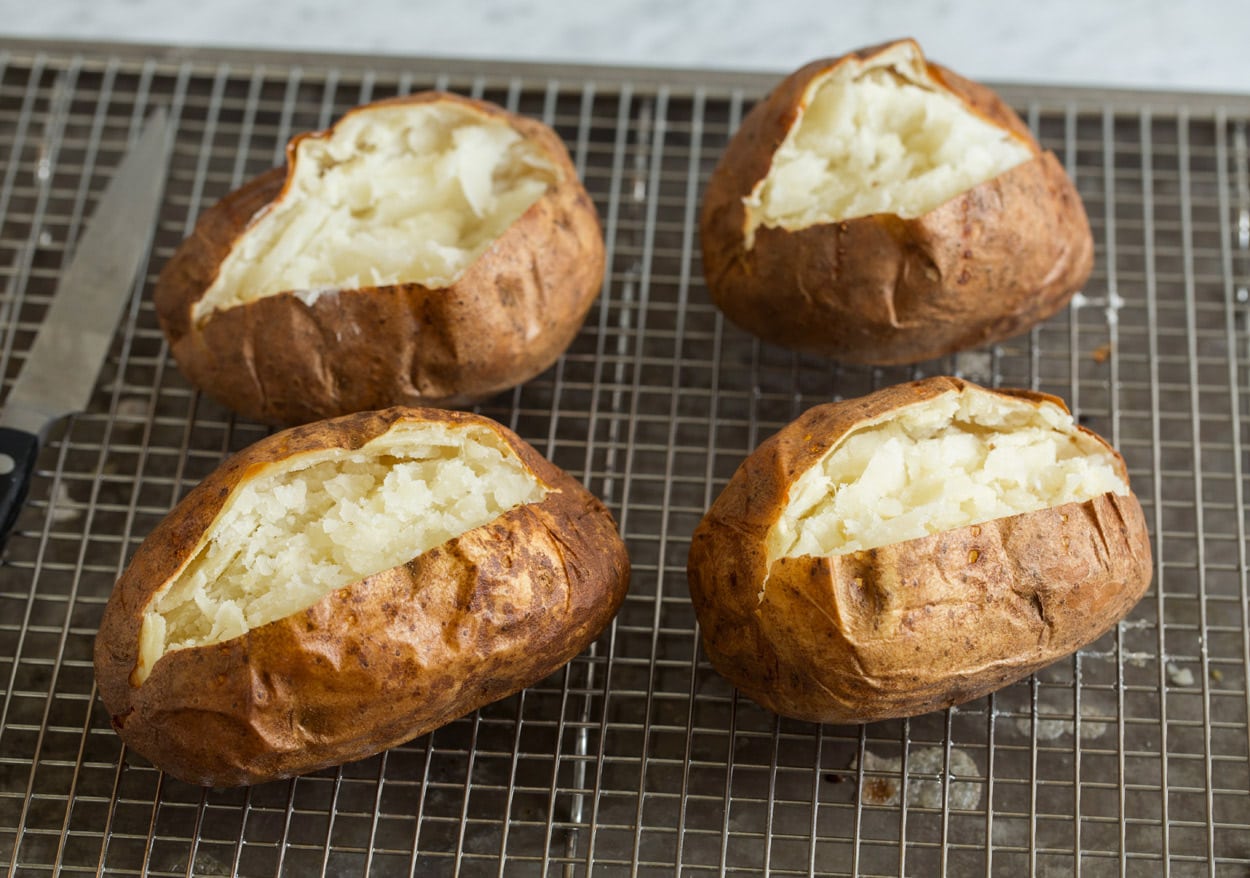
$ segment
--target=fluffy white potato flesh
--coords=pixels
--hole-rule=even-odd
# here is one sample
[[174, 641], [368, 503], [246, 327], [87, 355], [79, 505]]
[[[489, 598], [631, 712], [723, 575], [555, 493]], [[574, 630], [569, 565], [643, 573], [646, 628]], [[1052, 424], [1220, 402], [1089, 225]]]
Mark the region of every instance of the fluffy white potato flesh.
[[346, 115], [329, 133], [305, 137], [297, 144], [285, 193], [258, 214], [230, 250], [211, 286], [193, 308], [193, 318], [200, 321], [209, 314], [280, 292], [295, 292], [308, 302], [329, 291], [412, 282], [435, 288], [451, 285], [478, 256], [559, 179], [559, 172], [537, 146], [504, 122], [457, 103], [447, 102], [373, 107]]
[[1095, 438], [1076, 429], [1071, 416], [1053, 403], [1034, 404], [970, 388], [906, 407], [849, 432], [792, 484], [786, 507], [768, 534], [769, 564], [781, 557], [842, 555], [1027, 512], [1092, 499], [1105, 493], [1128, 494], [1128, 486], [1118, 473], [1112, 453]]
[[402, 423], [353, 452], [331, 451], [311, 453], [277, 463], [236, 486], [187, 564], [153, 596], [142, 619], [137, 680], [144, 680], [157, 659], [173, 650], [221, 642], [309, 607], [331, 591], [403, 563], [518, 506], [541, 501], [548, 489], [500, 438], [488, 428]]
[[811, 81], [795, 122], [775, 154], [769, 171], [744, 201], [747, 215], [747, 247], [752, 246], [755, 230], [761, 225], [792, 230], [879, 213], [911, 218], [921, 216], [957, 195], [1030, 159], [1033, 152], [1016, 135], [980, 117], [929, 75], [919, 50], [912, 43], [900, 43], [866, 61], [844, 62]]

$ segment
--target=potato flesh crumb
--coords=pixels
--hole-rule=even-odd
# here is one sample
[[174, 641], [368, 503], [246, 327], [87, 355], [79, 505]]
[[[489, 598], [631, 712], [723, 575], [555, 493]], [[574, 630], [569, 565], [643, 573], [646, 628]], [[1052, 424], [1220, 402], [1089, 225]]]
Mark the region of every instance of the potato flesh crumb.
[[231, 249], [210, 287], [192, 309], [197, 322], [212, 313], [282, 292], [293, 292], [309, 304], [328, 291], [414, 282], [438, 289], [454, 283], [474, 260], [557, 181], [559, 173], [538, 148], [505, 123], [463, 106], [423, 104], [372, 109], [346, 115], [329, 137], [309, 136], [297, 144], [293, 177], [284, 196], [260, 213]]
[[755, 230], [761, 225], [793, 230], [875, 214], [893, 214], [907, 219], [921, 216], [961, 193], [1030, 159], [1033, 153], [1017, 136], [969, 111], [963, 102], [930, 77], [916, 48], [903, 43], [864, 63], [846, 63], [812, 82], [806, 94], [807, 104], [775, 154], [769, 172], [744, 201], [748, 215], [747, 246], [752, 246]]
[[793, 483], [786, 508], [768, 534], [769, 562], [784, 557], [842, 555], [1072, 502], [1083, 502], [1106, 493], [1128, 494], [1128, 486], [1118, 474], [1113, 457], [1100, 442], [1076, 430], [1070, 416], [1052, 403], [1034, 404], [970, 389], [911, 406], [853, 430]]
[[309, 607], [331, 591], [403, 563], [522, 504], [541, 501], [547, 489], [491, 429], [402, 424], [353, 452], [319, 452], [277, 464], [237, 486], [186, 567], [153, 597], [145, 613], [140, 636], [139, 677], [145, 678], [153, 663], [168, 651], [221, 642]]

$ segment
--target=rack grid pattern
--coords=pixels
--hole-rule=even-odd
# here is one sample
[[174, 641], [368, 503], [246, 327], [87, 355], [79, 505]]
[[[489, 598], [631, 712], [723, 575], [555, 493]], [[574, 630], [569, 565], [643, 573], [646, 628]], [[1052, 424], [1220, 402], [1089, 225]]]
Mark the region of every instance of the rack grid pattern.
[[[911, 368], [850, 368], [762, 344], [722, 320], [704, 292], [696, 226], [701, 192], [728, 138], [770, 78], [467, 63], [42, 46], [0, 43], [0, 377], [11, 384], [92, 205], [149, 110], [166, 105], [179, 126], [161, 215], [150, 252], [88, 412], [67, 421], [43, 451], [28, 505], [0, 563], [0, 862], [11, 874], [190, 875], [933, 875], [1243, 875], [1250, 872], [1250, 708], [1244, 428], [1250, 403], [1250, 101], [1018, 87], [1003, 91], [1078, 182], [1098, 242], [1095, 275], [1070, 308], [1022, 338]], [[610, 269], [598, 304], [567, 354], [544, 375], [480, 407], [582, 480], [614, 510], [635, 565], [630, 593], [616, 622], [587, 652], [540, 684], [373, 759], [293, 780], [240, 790], [203, 790], [166, 778], [119, 743], [95, 694], [90, 660], [95, 627], [115, 577], [160, 516], [227, 455], [265, 434], [195, 393], [171, 363], [149, 299], [156, 273], [204, 208], [252, 175], [282, 161], [285, 140], [369, 99], [433, 87], [484, 97], [552, 124], [565, 140], [602, 216]], [[1055, 393], [1122, 450], [1151, 527], [1155, 583], [1127, 620], [1091, 647], [991, 696], [941, 713], [860, 727], [820, 726], [780, 719], [735, 694], [703, 657], [684, 579], [689, 533], [742, 457], [809, 405], [938, 372]]]

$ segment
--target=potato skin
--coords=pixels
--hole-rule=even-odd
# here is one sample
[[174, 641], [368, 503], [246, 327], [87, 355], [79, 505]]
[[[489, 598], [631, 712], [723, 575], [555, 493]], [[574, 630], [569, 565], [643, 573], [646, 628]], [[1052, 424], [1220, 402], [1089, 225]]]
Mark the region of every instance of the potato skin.
[[913, 363], [1014, 336], [1059, 311], [1088, 278], [1093, 265], [1093, 241], [1079, 194], [1052, 152], [1043, 152], [1022, 121], [993, 91], [935, 64], [926, 64], [930, 74], [981, 116], [1015, 133], [1036, 157], [949, 200], [925, 215], [907, 220], [891, 214], [877, 214], [795, 230], [758, 226], [753, 248], [745, 248], [747, 215], [743, 200], [767, 174], [774, 154], [795, 122], [811, 81], [844, 62], [867, 60], [890, 46], [886, 44], [807, 64], [781, 82], [771, 94], [750, 111], [711, 176], [703, 202], [701, 233], [705, 276], [712, 301], [738, 326], [776, 344], [849, 362], [880, 365]]
[[287, 145], [287, 166], [261, 174], [206, 211], [162, 271], [154, 293], [157, 314], [179, 368], [192, 383], [223, 404], [258, 422], [291, 424], [394, 405], [464, 406], [526, 381], [552, 364], [573, 340], [600, 290], [605, 268], [604, 242], [593, 202], [578, 179], [564, 144], [550, 127], [483, 102], [435, 91], [358, 106], [351, 114], [389, 105], [452, 102], [506, 122], [527, 140], [538, 144], [562, 177], [448, 287], [431, 288], [414, 283], [340, 290], [307, 303], [288, 291], [213, 313], [197, 327], [191, 311], [212, 283], [228, 252], [259, 211], [284, 194], [288, 175], [301, 135]]
[[[974, 699], [1027, 675], [1097, 639], [1123, 617], [1144, 594], [1151, 579], [1151, 551], [1143, 513], [1135, 496], [1106, 494], [1092, 500], [1014, 516], [843, 556], [782, 558], [773, 565], [761, 602], [758, 596], [767, 573], [765, 536], [786, 502], [790, 485], [850, 429], [899, 407], [968, 386], [955, 378], [935, 378], [887, 388], [864, 398], [814, 407], [760, 446], [741, 466], [693, 534], [688, 567], [689, 590], [702, 628], [703, 646], [716, 669], [751, 699], [781, 715], [818, 722], [859, 723], [916, 715]], [[996, 391], [1036, 402], [1059, 399], [1025, 391]]]
[[[115, 730], [129, 746], [178, 779], [208, 786], [251, 785], [365, 757], [423, 734], [538, 681], [574, 658], [606, 627], [625, 598], [630, 564], [610, 513], [585, 488], [504, 427], [469, 413], [396, 408], [303, 426], [270, 436], [232, 457], [186, 496], [141, 545], [110, 596], [95, 645], [96, 679]], [[153, 595], [180, 568], [239, 481], [298, 453], [329, 448], [355, 449], [404, 419], [489, 424], [552, 491], [539, 503], [518, 507], [399, 566], [338, 589], [309, 608], [218, 644], [174, 651], [159, 659], [142, 685], [133, 684], [142, 616]]]

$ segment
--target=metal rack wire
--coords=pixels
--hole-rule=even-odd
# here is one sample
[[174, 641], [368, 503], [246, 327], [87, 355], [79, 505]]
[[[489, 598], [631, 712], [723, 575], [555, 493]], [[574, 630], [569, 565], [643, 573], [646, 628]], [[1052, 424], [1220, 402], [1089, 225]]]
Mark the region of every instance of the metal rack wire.
[[[743, 112], [770, 84], [770, 77], [4, 42], [0, 46], [0, 371], [11, 382], [94, 199], [150, 108], [165, 104], [179, 124], [161, 222], [89, 412], [69, 421], [43, 452], [29, 504], [0, 564], [0, 860], [12, 874], [289, 875], [947, 874], [1245, 874], [1250, 871], [1250, 708], [1244, 428], [1250, 363], [1250, 98], [1021, 88], [1003, 90], [1078, 182], [1098, 243], [1095, 275], [1071, 308], [1023, 338], [911, 369], [852, 369], [763, 345], [724, 323], [703, 292], [695, 224], [702, 185]], [[94, 630], [112, 582], [140, 540], [178, 498], [225, 456], [264, 433], [195, 394], [169, 361], [147, 294], [156, 272], [204, 207], [281, 158], [284, 141], [368, 99], [430, 86], [472, 93], [546, 120], [564, 136], [603, 218], [611, 269], [598, 307], [557, 367], [481, 409], [511, 426], [609, 502], [626, 536], [635, 568], [631, 592], [616, 622], [592, 649], [539, 685], [378, 757], [296, 780], [243, 790], [205, 791], [166, 778], [121, 746], [95, 696], [90, 660]], [[1124, 623], [1090, 648], [992, 696], [943, 713], [862, 727], [823, 727], [779, 719], [736, 695], [702, 658], [683, 572], [690, 531], [743, 455], [810, 404], [937, 371], [1056, 393], [1122, 449], [1151, 525], [1156, 562], [1153, 590]]]

